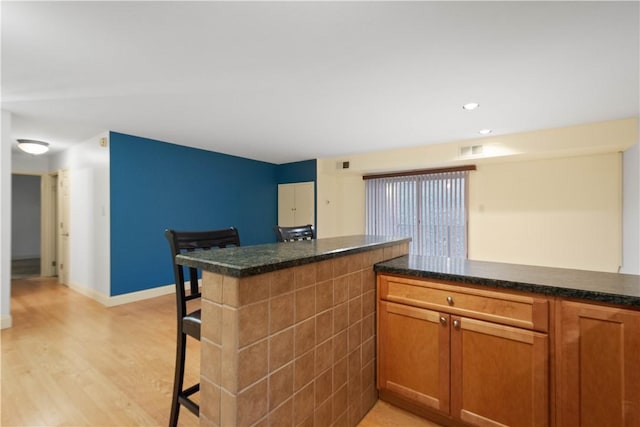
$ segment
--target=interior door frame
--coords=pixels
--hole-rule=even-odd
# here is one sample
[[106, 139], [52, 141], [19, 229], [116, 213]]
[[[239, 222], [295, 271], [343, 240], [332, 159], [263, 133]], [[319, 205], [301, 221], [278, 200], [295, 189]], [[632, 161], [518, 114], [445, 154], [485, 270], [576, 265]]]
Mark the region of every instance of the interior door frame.
[[58, 174], [56, 172], [41, 175], [41, 265], [40, 270], [42, 276], [50, 277], [58, 275], [57, 262], [57, 205], [58, 201], [57, 194], [57, 182]]

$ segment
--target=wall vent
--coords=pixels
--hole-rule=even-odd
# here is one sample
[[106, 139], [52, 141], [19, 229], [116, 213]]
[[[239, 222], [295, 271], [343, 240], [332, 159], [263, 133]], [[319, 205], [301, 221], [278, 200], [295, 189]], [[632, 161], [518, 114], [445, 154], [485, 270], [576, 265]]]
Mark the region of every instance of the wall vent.
[[460, 149], [460, 156], [463, 157], [481, 155], [483, 154], [483, 146], [481, 145], [476, 145], [472, 146], [468, 146], [462, 147]]
[[350, 165], [350, 162], [348, 161], [339, 161], [341, 162], [337, 162], [337, 169], [349, 169]]

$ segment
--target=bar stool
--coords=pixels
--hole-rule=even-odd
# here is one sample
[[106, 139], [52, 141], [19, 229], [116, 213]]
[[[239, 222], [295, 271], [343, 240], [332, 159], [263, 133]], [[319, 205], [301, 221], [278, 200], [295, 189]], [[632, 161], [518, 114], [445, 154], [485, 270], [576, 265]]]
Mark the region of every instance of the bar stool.
[[315, 232], [313, 226], [310, 224], [306, 225], [300, 226], [293, 226], [289, 227], [279, 226], [274, 227], [274, 231], [275, 231], [278, 242], [287, 242], [301, 240], [308, 240], [315, 239]]
[[[199, 405], [191, 399], [192, 395], [200, 390], [200, 383], [184, 388], [185, 357], [186, 353], [186, 338], [189, 336], [199, 341], [201, 328], [201, 309], [189, 312], [187, 308], [187, 302], [201, 297], [198, 280], [198, 269], [176, 264], [175, 258], [178, 254], [191, 251], [216, 248], [223, 248], [227, 246], [240, 246], [239, 232], [235, 227], [225, 229], [205, 231], [189, 231], [183, 232], [171, 230], [165, 230], [164, 235], [169, 242], [176, 287], [177, 317], [177, 339], [174, 383], [169, 426], [176, 427], [181, 405], [199, 417]], [[185, 288], [185, 270], [189, 270], [189, 293]]]

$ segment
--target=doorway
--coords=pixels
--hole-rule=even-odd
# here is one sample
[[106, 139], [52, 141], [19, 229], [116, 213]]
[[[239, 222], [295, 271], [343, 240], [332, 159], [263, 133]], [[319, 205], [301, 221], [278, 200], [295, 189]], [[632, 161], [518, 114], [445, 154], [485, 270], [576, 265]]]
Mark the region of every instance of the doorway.
[[41, 179], [40, 175], [20, 174], [12, 174], [12, 198], [11, 205], [12, 213], [11, 268], [11, 279], [40, 276], [41, 272], [41, 206], [42, 202], [41, 191]]

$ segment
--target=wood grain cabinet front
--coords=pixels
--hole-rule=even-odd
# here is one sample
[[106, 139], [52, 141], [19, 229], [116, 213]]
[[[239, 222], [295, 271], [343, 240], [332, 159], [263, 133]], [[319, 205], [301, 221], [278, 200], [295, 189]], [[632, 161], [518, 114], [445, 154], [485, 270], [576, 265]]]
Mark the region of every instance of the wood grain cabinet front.
[[619, 427], [640, 427], [640, 311], [569, 301], [562, 301], [559, 307], [558, 325], [559, 339], [557, 355], [558, 361], [558, 427], [594, 427], [598, 426]]
[[[547, 325], [548, 308], [544, 299], [512, 294], [501, 294], [460, 287], [393, 276], [378, 275], [378, 385], [383, 399], [388, 397], [395, 403], [422, 415], [435, 415], [434, 421], [449, 424], [498, 427], [511, 426], [544, 427], [549, 425], [549, 338], [547, 333], [511, 326], [525, 324], [545, 329]], [[447, 296], [452, 296], [453, 304], [447, 303]], [[423, 307], [439, 307], [443, 310], [432, 310]], [[484, 319], [502, 320], [501, 324]]]

